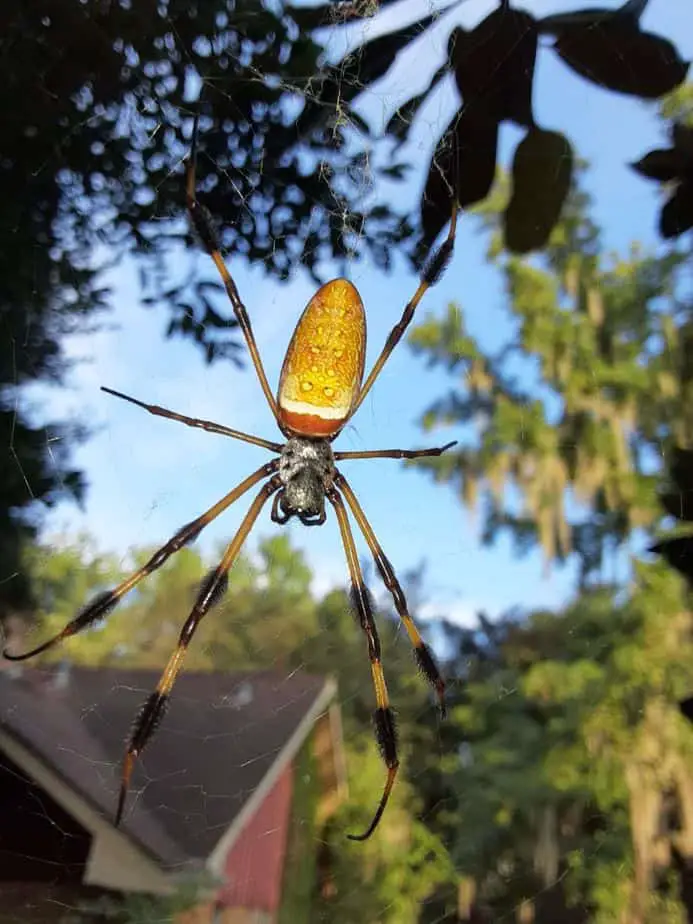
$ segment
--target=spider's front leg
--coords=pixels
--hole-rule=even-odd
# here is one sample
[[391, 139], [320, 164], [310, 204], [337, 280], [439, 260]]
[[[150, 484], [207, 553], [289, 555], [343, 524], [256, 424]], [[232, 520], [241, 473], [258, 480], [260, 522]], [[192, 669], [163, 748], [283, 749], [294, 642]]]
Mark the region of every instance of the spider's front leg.
[[155, 552], [143, 566], [110, 590], [100, 593], [55, 635], [39, 645], [23, 653], [13, 654], [6, 649], [2, 654], [9, 661], [22, 661], [44, 652], [61, 642], [87, 629], [108, 616], [128, 592], [138, 585], [144, 579], [162, 566], [171, 556], [195, 540], [204, 528], [211, 523], [247, 491], [261, 480], [274, 474], [278, 467], [278, 460], [273, 460], [260, 467], [204, 513], [177, 531], [171, 539]]
[[414, 295], [406, 305], [399, 322], [393, 327], [380, 354], [362, 386], [356, 400], [349, 411], [349, 417], [353, 417], [374, 384], [386, 362], [402, 338], [413, 318], [416, 309], [427, 291], [439, 281], [452, 257], [455, 241], [458, 205], [456, 201], [452, 205], [451, 220], [447, 237], [440, 247], [429, 257], [423, 269], [418, 287]]
[[247, 309], [241, 299], [236, 285], [224, 261], [219, 240], [211, 217], [208, 211], [197, 199], [196, 186], [196, 160], [199, 117], [199, 111], [194, 120], [191, 150], [185, 162], [186, 172], [186, 202], [190, 219], [203, 245], [212, 259], [221, 277], [233, 310], [246, 342], [257, 375], [265, 397], [276, 420], [278, 420], [278, 410], [276, 401], [269, 384], [255, 339]]

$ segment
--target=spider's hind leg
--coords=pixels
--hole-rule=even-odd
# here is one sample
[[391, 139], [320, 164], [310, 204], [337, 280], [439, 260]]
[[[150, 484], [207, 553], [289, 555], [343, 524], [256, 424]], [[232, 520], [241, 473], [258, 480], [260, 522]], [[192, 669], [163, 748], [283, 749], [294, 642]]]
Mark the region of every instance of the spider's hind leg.
[[343, 502], [337, 490], [333, 488], [326, 494], [336, 513], [350, 574], [352, 587], [351, 598], [359, 616], [361, 627], [366, 635], [373, 682], [376, 696], [376, 709], [373, 717], [377, 741], [387, 769], [387, 776], [382, 795], [371, 823], [365, 832], [359, 835], [348, 834], [349, 839], [359, 841], [367, 840], [378, 826], [386, 807], [395, 782], [399, 766], [396, 727], [394, 715], [389, 703], [389, 697], [382, 667], [380, 642], [373, 614], [371, 599], [364, 582], [355, 544]]
[[405, 595], [392, 566], [379, 543], [354, 493], [341, 472], [335, 474], [335, 484], [342, 493], [364, 536], [373, 556], [382, 579], [392, 596], [397, 612], [412, 645], [416, 662], [420, 670], [437, 694], [441, 718], [446, 716], [445, 683], [430, 649], [423, 640], [409, 612]]

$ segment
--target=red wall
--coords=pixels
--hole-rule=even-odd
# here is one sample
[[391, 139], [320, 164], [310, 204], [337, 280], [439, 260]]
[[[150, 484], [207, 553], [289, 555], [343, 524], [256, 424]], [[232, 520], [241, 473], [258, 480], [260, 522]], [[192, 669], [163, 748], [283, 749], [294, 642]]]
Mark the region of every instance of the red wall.
[[271, 912], [279, 908], [290, 817], [293, 782], [293, 765], [289, 763], [253, 816], [249, 819], [238, 838], [226, 857], [225, 872], [226, 885], [221, 890], [218, 900], [220, 906], [251, 908]]

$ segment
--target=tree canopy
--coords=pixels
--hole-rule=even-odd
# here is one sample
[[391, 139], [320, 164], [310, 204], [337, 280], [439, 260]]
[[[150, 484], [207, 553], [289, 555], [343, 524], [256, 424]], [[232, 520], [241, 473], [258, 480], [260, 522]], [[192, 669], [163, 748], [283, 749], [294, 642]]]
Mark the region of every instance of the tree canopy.
[[[540, 260], [530, 262], [502, 252], [493, 237], [490, 254], [503, 274], [514, 335], [495, 355], [484, 351], [466, 329], [462, 310], [452, 304], [444, 317], [424, 320], [410, 337], [415, 352], [452, 372], [450, 391], [427, 410], [422, 421], [426, 429], [440, 424], [461, 426], [466, 435], [461, 449], [424, 463], [438, 479], [456, 482], [466, 504], [482, 506], [484, 540], [492, 542], [500, 531], [508, 530], [521, 551], [539, 542], [548, 562], [578, 555], [583, 581], [603, 574], [606, 558], [632, 539], [635, 530], [654, 527], [662, 517], [655, 488], [662, 473], [652, 461], [691, 435], [690, 317], [682, 291], [685, 287], [686, 257], [683, 252], [648, 253], [635, 243], [627, 257], [605, 257], [586, 195], [577, 187]], [[497, 210], [489, 208], [486, 219], [493, 234], [496, 228]], [[669, 301], [670, 311], [657, 310], [663, 298]]]
[[[187, 664], [195, 670], [266, 666], [337, 676], [351, 776], [351, 797], [320, 836], [331, 856], [332, 889], [314, 894], [315, 920], [401, 922], [518, 921], [653, 924], [693, 920], [685, 885], [693, 871], [693, 732], [677, 704], [693, 691], [690, 602], [685, 585], [664, 562], [635, 561], [672, 514], [688, 523], [688, 481], [675, 462], [689, 459], [693, 437], [688, 225], [690, 115], [670, 100], [671, 146], [639, 157], [640, 173], [675, 185], [662, 212], [662, 232], [679, 243], [649, 251], [635, 243], [625, 255], [608, 255], [565, 139], [535, 124], [530, 104], [538, 36], [552, 36], [554, 54], [602, 87], [650, 98], [680, 83], [687, 68], [671, 43], [640, 28], [643, 0], [631, 0], [615, 12], [564, 12], [540, 21], [503, 3], [470, 33], [450, 23], [448, 54], [431, 88], [453, 73], [463, 109], [432, 157], [419, 225], [426, 245], [438, 234], [455, 196], [466, 206], [486, 200], [477, 212], [489, 238], [489, 258], [503, 275], [512, 334], [502, 350], [491, 354], [468, 332], [462, 305], [422, 320], [410, 339], [416, 355], [449, 372], [449, 388], [426, 413], [421, 424], [452, 427], [461, 448], [424, 464], [435, 479], [454, 483], [464, 504], [480, 504], [486, 541], [508, 531], [520, 550], [540, 547], [548, 563], [578, 560], [581, 576], [574, 599], [558, 612], [514, 613], [467, 628], [441, 623], [431, 632], [444, 656], [450, 691], [450, 720], [441, 725], [389, 611], [379, 612], [391, 695], [398, 708], [403, 773], [378, 838], [348, 854], [342, 833], [369, 820], [382, 771], [369, 727], [373, 707], [368, 656], [343, 590], [312, 594], [310, 569], [285, 537], [263, 543], [258, 558], [238, 562], [227, 596], [197, 636]], [[8, 452], [0, 469], [0, 617], [36, 606], [39, 631], [48, 636], [123, 574], [115, 558], [94, 555], [88, 536], [68, 547], [27, 546], [38, 530], [26, 502], [79, 495], [83, 484], [69, 462], [69, 446], [80, 432], [33, 421], [20, 387], [33, 380], [60, 381], [66, 366], [60, 345], [64, 333], [98, 324], [109, 297], [101, 286], [99, 254], [141, 256], [145, 298], [169, 304], [169, 333], [193, 337], [211, 359], [240, 360], [234, 321], [216, 307], [213, 285], [195, 275], [172, 278], [168, 258], [190, 239], [183, 217], [182, 163], [196, 110], [201, 116], [200, 197], [225, 226], [223, 245], [283, 278], [303, 264], [317, 273], [320, 259], [369, 252], [387, 267], [392, 243], [413, 247], [415, 222], [366, 201], [358, 136], [369, 137], [352, 104], [436, 18], [431, 15], [326, 60], [319, 38], [333, 6], [267, 8], [257, 3], [40, 4], [1, 12], [6, 130], [0, 180], [6, 217], [0, 281], [0, 419]], [[186, 547], [104, 623], [47, 655], [98, 665], [162, 666], [210, 563]], [[487, 198], [495, 173], [496, 133], [502, 121], [516, 121], [528, 131], [506, 180]], [[424, 97], [411, 98], [387, 124], [396, 146], [406, 136]], [[689, 532], [658, 548], [689, 577]], [[381, 173], [397, 180], [403, 166], [393, 158]], [[617, 559], [628, 566], [618, 583], [607, 567]], [[665, 462], [672, 462], [673, 486], [664, 486]], [[541, 256], [521, 256], [548, 238]], [[482, 38], [493, 54], [471, 53]], [[152, 550], [136, 549], [133, 564], [145, 560]]]
[[[70, 450], [84, 434], [77, 426], [37, 419], [28, 408], [20, 386], [31, 381], [59, 381], [67, 369], [61, 344], [67, 332], [90, 330], [103, 319], [110, 297], [100, 271], [130, 253], [139, 258], [143, 304], [168, 308], [167, 334], [194, 340], [209, 360], [243, 361], [234, 317], [218, 296], [219, 283], [199, 274], [194, 263], [181, 272], [175, 257], [193, 240], [184, 217], [183, 166], [195, 113], [200, 112], [199, 197], [219, 223], [223, 248], [283, 280], [303, 266], [317, 279], [326, 260], [344, 262], [368, 253], [379, 268], [389, 268], [396, 248], [419, 261], [452, 211], [451, 191], [462, 207], [486, 197], [495, 173], [498, 126], [508, 120], [528, 129], [513, 165], [514, 191], [504, 218], [506, 244], [515, 252], [541, 245], [558, 218], [570, 179], [570, 144], [534, 121], [531, 98], [539, 37], [550, 38], [552, 53], [601, 88], [650, 99], [680, 85], [688, 69], [672, 42], [640, 27], [647, 0], [632, 0], [613, 12], [562, 11], [539, 20], [503, 1], [470, 32], [458, 25], [456, 2], [388, 32], [381, 24], [394, 2], [299, 5], [213, 0], [200, 3], [100, 0], [72, 4], [44, 0], [19, 9], [10, 5], [0, 13], [3, 140], [0, 186], [5, 216], [0, 278], [0, 427], [7, 448], [2, 461], [0, 616], [32, 609], [30, 591], [21, 577], [20, 546], [34, 536], [43, 504], [81, 495], [84, 484], [70, 462]], [[441, 87], [446, 75], [453, 76], [462, 107], [433, 150], [417, 221], [374, 192], [376, 179], [403, 180], [411, 166], [402, 151], [423, 104]], [[447, 29], [447, 52], [427, 91], [398, 105], [381, 130], [358, 113], [364, 93], [386, 77], [424, 33]]]

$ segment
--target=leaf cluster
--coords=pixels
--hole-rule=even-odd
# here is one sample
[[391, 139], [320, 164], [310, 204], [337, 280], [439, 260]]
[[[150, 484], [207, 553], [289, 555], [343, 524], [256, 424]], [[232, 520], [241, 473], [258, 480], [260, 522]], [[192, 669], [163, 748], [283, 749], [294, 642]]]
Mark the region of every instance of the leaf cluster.
[[427, 317], [409, 338], [415, 352], [451, 371], [451, 389], [428, 409], [421, 420], [425, 428], [456, 424], [464, 433], [461, 449], [423, 463], [437, 479], [457, 483], [464, 502], [482, 508], [484, 541], [492, 542], [501, 531], [509, 531], [521, 552], [539, 542], [548, 563], [577, 553], [583, 580], [599, 575], [607, 553], [627, 542], [634, 529], [651, 528], [662, 518], [655, 490], [659, 471], [652, 461], [691, 432], [690, 319], [682, 281], [686, 257], [679, 252], [648, 253], [636, 244], [626, 256], [605, 256], [600, 249], [599, 230], [589, 217], [589, 199], [576, 187], [540, 261], [502, 255], [498, 241], [498, 209], [489, 207], [482, 219], [493, 232], [490, 253], [502, 269], [508, 298], [509, 336], [500, 351], [489, 351], [467, 328], [460, 308], [452, 304], [442, 319]]
[[360, 206], [364, 158], [351, 142], [365, 127], [349, 107], [370, 77], [349, 66], [327, 64], [321, 43], [326, 25], [337, 31], [329, 3], [309, 8], [281, 4], [271, 9], [258, 2], [166, 2], [57, 4], [45, 0], [20, 10], [10, 6], [0, 15], [4, 162], [0, 174], [7, 240], [3, 250], [14, 292], [6, 298], [28, 310], [29, 274], [40, 298], [53, 300], [53, 309], [69, 304], [73, 313], [87, 309], [94, 296], [95, 247], [108, 247], [111, 260], [134, 249], [143, 260], [144, 281], [152, 303], [163, 298], [173, 312], [169, 333], [194, 336], [211, 358], [238, 358], [236, 342], [228, 333], [234, 326], [194, 278], [172, 282], [165, 256], [181, 243], [191, 244], [191, 233], [174, 220], [184, 216], [183, 158], [189, 149], [192, 120], [203, 96], [199, 164], [200, 197], [221, 223], [223, 247], [231, 254], [240, 253], [282, 280], [299, 264], [314, 272], [321, 259], [344, 259], [363, 247], [376, 246], [377, 254], [398, 235], [388, 208], [373, 217]]
[[[573, 157], [570, 142], [561, 134], [537, 125], [533, 110], [535, 67], [540, 38], [550, 39], [550, 47], [560, 60], [583, 78], [605, 89], [645, 99], [658, 99], [684, 83], [689, 63], [682, 60], [672, 42], [642, 29], [639, 22], [648, 0], [629, 0], [616, 10], [573, 10], [539, 18], [504, 0], [470, 31], [456, 24], [447, 32], [447, 55], [426, 90], [405, 101], [390, 118], [385, 132], [396, 140], [396, 149], [407, 141], [418, 112], [449, 75], [453, 77], [461, 103], [434, 149], [420, 203], [421, 229], [420, 254], [426, 253], [456, 206], [466, 208], [487, 198], [496, 173], [499, 126], [508, 121], [527, 131], [517, 149], [512, 166], [513, 195], [503, 215], [505, 247], [517, 255], [543, 247], [557, 222], [570, 187]], [[367, 71], [379, 77], [386, 72], [392, 53], [444, 23], [454, 23], [456, 2], [437, 15], [425, 15], [408, 26], [361, 45], [352, 55]]]
[[669, 879], [672, 852], [690, 834], [684, 803], [690, 779], [691, 732], [677, 710], [677, 699], [692, 684], [690, 626], [680, 582], [661, 565], [640, 567], [627, 595], [605, 586], [583, 593], [561, 613], [536, 612], [523, 619], [510, 617], [491, 623], [482, 619], [477, 628], [458, 631], [458, 652], [453, 669], [458, 679], [464, 677], [464, 692], [451, 718], [462, 737], [457, 760], [449, 759], [447, 769], [457, 796], [456, 833], [449, 845], [458, 874], [476, 882], [476, 906], [482, 920], [497, 921], [526, 902], [533, 907], [536, 920], [607, 921], [632, 912], [640, 901], [650, 909], [642, 920], [674, 920], [681, 910], [676, 886]]

